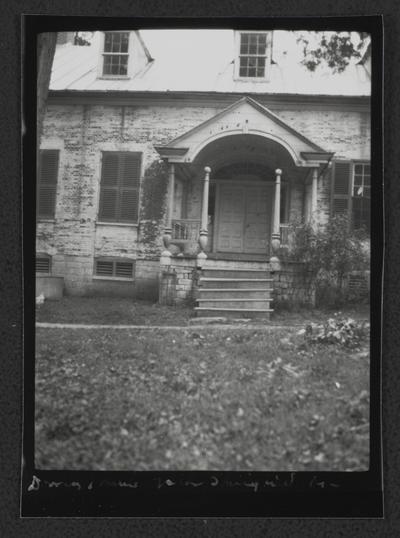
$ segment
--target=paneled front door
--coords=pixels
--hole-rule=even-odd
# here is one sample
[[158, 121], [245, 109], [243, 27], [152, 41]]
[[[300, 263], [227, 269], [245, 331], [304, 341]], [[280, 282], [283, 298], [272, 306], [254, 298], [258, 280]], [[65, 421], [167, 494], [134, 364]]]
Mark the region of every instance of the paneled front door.
[[217, 196], [216, 231], [216, 251], [221, 252], [229, 252], [263, 254], [267, 253], [270, 236], [270, 227], [273, 190], [270, 185], [252, 183], [247, 185], [221, 181], [217, 186], [218, 192]]

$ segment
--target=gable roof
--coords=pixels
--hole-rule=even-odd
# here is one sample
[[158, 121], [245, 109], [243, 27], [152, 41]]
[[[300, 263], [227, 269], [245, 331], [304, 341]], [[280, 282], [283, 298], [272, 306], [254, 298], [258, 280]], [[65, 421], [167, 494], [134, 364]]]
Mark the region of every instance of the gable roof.
[[233, 30], [192, 30], [144, 30], [136, 33], [143, 45], [148, 61], [147, 66], [132, 78], [120, 80], [98, 78], [97, 68], [100, 55], [99, 44], [99, 32], [95, 33], [91, 46], [85, 47], [66, 45], [57, 47], [50, 86], [50, 90], [155, 92], [179, 92], [186, 91], [249, 94], [283, 94], [365, 96], [370, 95], [370, 76], [362, 63], [352, 62], [343, 73], [334, 73], [330, 70], [318, 69], [314, 72], [309, 71], [299, 63], [292, 51], [296, 49], [292, 31], [274, 31], [274, 61], [270, 66], [269, 80], [246, 80], [234, 79], [234, 61], [235, 55]]

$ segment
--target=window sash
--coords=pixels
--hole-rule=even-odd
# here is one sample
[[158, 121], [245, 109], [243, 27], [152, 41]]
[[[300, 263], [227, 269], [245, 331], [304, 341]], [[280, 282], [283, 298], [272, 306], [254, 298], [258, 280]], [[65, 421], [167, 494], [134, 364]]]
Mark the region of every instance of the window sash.
[[263, 33], [240, 33], [239, 54], [239, 76], [247, 78], [264, 78], [266, 70], [267, 46], [267, 35]]
[[115, 53], [119, 54], [124, 53], [128, 53], [129, 47], [129, 32], [105, 32], [104, 39], [104, 53]]
[[103, 57], [103, 76], [128, 76], [129, 47], [130, 37], [128, 32], [105, 32], [104, 36]]
[[240, 56], [239, 72], [239, 76], [244, 77], [248, 77], [263, 78], [265, 75], [265, 57], [255, 56]]
[[370, 196], [371, 183], [370, 170], [370, 164], [359, 163], [355, 164], [354, 163], [353, 183], [352, 189], [353, 197], [364, 197], [369, 198]]
[[128, 72], [128, 54], [103, 54], [103, 75], [108, 76], [127, 76]]

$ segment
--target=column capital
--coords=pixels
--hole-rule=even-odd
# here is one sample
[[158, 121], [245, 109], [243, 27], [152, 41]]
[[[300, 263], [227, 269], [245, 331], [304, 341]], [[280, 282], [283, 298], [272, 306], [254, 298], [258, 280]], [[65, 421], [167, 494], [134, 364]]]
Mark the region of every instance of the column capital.
[[278, 168], [275, 170], [276, 177], [277, 176], [281, 176], [282, 174], [282, 170]]
[[204, 170], [207, 175], [211, 173], [211, 168], [209, 166], [205, 166], [207, 167], [204, 167]]

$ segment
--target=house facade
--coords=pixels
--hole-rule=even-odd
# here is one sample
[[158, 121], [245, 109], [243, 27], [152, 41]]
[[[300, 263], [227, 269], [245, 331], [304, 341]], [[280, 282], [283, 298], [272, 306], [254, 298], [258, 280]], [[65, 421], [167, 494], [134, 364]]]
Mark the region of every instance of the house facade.
[[[73, 35], [61, 35], [55, 58], [39, 156], [37, 211], [37, 276], [42, 277], [62, 276], [66, 293], [78, 295], [112, 294], [152, 299], [170, 303], [196, 299], [199, 313], [270, 313], [273, 300], [312, 302], [312, 293], [303, 282], [300, 264], [285, 259], [285, 249], [289, 247], [288, 223], [306, 221], [316, 226], [325, 224], [332, 214], [347, 213], [355, 226], [369, 227], [370, 193], [370, 47], [342, 73], [308, 71], [289, 48], [292, 32], [217, 31], [190, 31], [96, 32], [89, 47], [73, 44]], [[207, 54], [203, 42], [215, 53]]]

